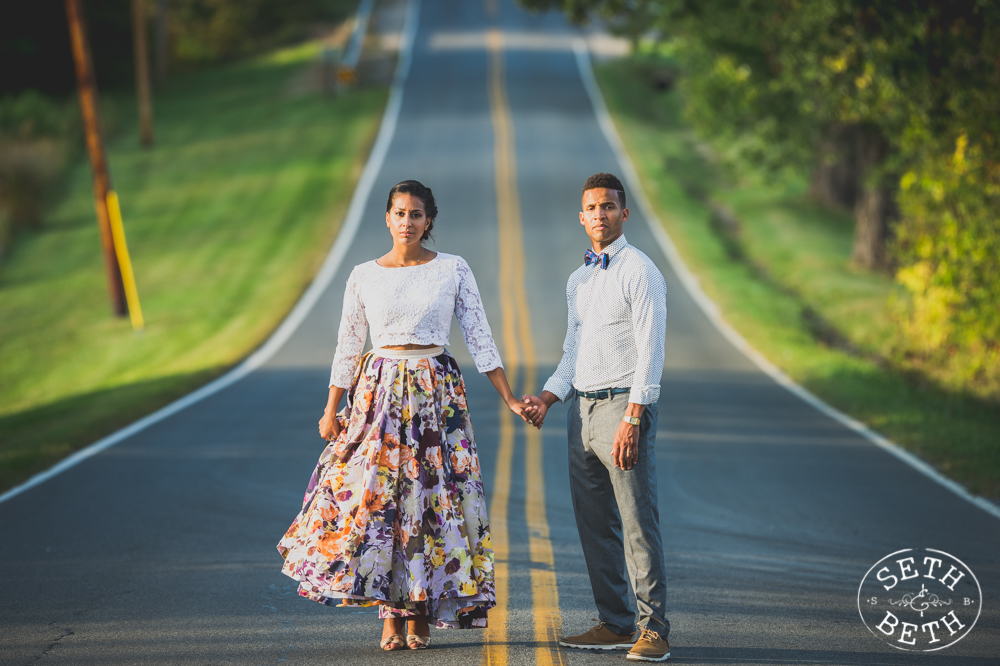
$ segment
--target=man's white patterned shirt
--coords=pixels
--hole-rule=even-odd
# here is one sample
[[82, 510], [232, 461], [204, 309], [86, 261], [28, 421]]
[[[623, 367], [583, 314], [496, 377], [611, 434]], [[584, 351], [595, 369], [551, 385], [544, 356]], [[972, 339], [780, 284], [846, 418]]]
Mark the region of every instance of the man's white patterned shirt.
[[631, 387], [629, 402], [647, 405], [658, 401], [663, 368], [666, 324], [666, 287], [663, 275], [645, 253], [628, 244], [623, 234], [604, 250], [609, 256], [608, 268], [602, 269], [597, 265], [583, 265], [571, 274], [567, 282], [568, 323], [562, 358], [555, 372], [543, 387], [564, 402], [576, 389], [583, 391]]

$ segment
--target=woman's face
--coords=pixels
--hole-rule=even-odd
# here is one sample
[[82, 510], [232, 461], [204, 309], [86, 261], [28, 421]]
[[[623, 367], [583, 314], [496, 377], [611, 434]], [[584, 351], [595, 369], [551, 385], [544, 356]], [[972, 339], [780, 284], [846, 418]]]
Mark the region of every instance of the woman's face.
[[419, 244], [422, 236], [428, 225], [428, 220], [425, 215], [424, 204], [422, 200], [410, 194], [400, 193], [394, 198], [391, 209], [386, 213], [386, 222], [395, 242], [402, 245]]

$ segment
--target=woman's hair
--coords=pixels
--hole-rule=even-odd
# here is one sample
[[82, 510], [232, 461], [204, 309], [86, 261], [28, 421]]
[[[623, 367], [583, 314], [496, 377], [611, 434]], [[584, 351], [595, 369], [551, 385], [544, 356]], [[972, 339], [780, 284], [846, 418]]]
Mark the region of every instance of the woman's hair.
[[391, 211], [395, 197], [400, 194], [408, 194], [421, 200], [424, 205], [424, 210], [427, 220], [427, 226], [421, 237], [421, 241], [427, 240], [430, 236], [433, 227], [433, 223], [438, 213], [433, 194], [430, 188], [415, 180], [405, 180], [392, 187], [389, 193], [386, 209], [387, 213]]

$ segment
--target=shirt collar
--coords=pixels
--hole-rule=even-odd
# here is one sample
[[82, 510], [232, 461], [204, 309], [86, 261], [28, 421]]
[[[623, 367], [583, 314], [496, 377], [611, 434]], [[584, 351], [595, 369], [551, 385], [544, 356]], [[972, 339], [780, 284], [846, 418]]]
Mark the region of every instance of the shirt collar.
[[623, 233], [613, 242], [602, 251], [608, 254], [610, 260], [614, 258], [627, 244], [627, 241]]

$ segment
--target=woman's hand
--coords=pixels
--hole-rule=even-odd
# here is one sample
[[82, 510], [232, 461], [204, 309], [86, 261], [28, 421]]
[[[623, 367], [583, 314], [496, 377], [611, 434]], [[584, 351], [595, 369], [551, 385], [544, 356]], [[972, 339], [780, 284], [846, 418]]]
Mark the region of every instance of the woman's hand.
[[328, 441], [336, 439], [340, 435], [341, 428], [340, 424], [336, 417], [336, 413], [327, 408], [319, 422], [319, 433], [322, 438]]
[[319, 433], [322, 438], [328, 441], [332, 441], [338, 437], [342, 428], [337, 418], [337, 413], [340, 402], [346, 390], [331, 384], [329, 391], [328, 402], [325, 409], [323, 417], [319, 420]]
[[502, 367], [497, 367], [485, 373], [504, 401], [510, 411], [518, 415], [526, 422], [533, 425], [537, 428], [541, 428], [541, 423], [535, 420], [536, 410], [532, 409], [531, 405], [518, 400], [512, 393]]

